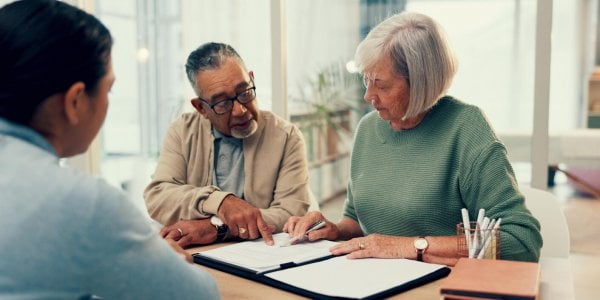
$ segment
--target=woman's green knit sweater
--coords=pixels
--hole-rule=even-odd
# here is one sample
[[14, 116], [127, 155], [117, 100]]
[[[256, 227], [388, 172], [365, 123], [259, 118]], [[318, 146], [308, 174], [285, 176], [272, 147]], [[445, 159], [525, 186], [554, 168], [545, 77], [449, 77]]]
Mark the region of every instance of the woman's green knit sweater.
[[460, 208], [468, 208], [470, 220], [475, 220], [479, 209], [484, 208], [489, 218], [501, 218], [500, 258], [505, 259], [531, 261], [538, 261], [542, 242], [539, 223], [526, 208], [523, 195], [519, 192], [514, 173], [508, 160], [505, 147], [497, 138], [481, 110], [474, 106], [466, 104], [450, 97], [444, 97], [434, 106], [416, 128], [395, 132], [387, 122], [378, 117], [376, 112], [368, 113], [360, 122], [355, 136], [351, 162], [351, 171], [344, 215], [359, 222], [365, 235], [373, 233], [401, 236], [447, 236], [456, 234], [456, 225], [462, 222]]

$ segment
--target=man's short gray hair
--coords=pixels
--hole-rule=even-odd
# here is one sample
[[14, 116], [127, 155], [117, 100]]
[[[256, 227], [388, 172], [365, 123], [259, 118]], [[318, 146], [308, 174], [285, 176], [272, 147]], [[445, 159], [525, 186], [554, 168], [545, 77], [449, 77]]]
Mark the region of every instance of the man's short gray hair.
[[211, 42], [200, 46], [189, 54], [185, 67], [188, 80], [198, 95], [200, 94], [199, 88], [196, 84], [197, 76], [200, 72], [207, 70], [211, 70], [219, 68], [226, 60], [228, 58], [237, 58], [243, 66], [244, 64], [243, 60], [233, 47], [227, 44]]

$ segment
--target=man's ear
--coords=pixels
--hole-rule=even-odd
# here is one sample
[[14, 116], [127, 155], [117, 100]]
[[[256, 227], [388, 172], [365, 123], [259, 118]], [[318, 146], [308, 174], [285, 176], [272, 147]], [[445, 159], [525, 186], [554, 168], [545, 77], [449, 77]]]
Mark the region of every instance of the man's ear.
[[75, 125], [79, 123], [80, 119], [80, 114], [84, 106], [85, 89], [85, 84], [82, 82], [76, 82], [66, 91], [64, 95], [63, 106], [66, 118], [71, 125]]
[[197, 98], [195, 98], [190, 101], [192, 105], [199, 113], [205, 117], [207, 117], [207, 112], [204, 108], [203, 104], [201, 100]]

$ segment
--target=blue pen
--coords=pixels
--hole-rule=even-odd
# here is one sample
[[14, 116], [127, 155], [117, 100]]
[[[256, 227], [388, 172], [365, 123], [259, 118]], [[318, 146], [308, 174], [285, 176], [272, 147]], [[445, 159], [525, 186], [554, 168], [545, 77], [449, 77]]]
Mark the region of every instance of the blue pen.
[[311, 226], [309, 228], [305, 233], [303, 237], [296, 237], [292, 238], [285, 243], [280, 246], [280, 247], [289, 246], [293, 244], [293, 243], [306, 237], [307, 237], [308, 233], [319, 229], [324, 227], [326, 224], [324, 220], [321, 220], [315, 223]]

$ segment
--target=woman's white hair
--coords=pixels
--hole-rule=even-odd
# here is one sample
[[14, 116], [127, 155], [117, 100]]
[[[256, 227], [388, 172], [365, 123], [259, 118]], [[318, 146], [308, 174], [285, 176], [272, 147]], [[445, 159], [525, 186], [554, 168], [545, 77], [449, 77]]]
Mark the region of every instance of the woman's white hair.
[[378, 62], [387, 57], [391, 58], [393, 65], [393, 69], [397, 75], [407, 78], [410, 90], [409, 102], [404, 119], [414, 117], [432, 107], [447, 91], [457, 70], [457, 61], [453, 52], [449, 45], [442, 28], [431, 18], [423, 14], [412, 12], [403, 12], [389, 17], [371, 30], [367, 36], [358, 46], [355, 55], [355, 63], [361, 73], [375, 66]]

